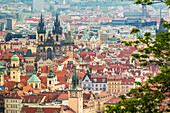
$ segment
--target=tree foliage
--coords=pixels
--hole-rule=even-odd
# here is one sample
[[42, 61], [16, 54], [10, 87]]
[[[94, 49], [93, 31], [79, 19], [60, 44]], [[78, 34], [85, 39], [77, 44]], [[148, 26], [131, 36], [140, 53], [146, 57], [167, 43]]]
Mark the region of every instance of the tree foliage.
[[[137, 46], [142, 44], [146, 46], [142, 49], [138, 49], [138, 53], [132, 54], [133, 59], [137, 59], [140, 63], [140, 66], [147, 66], [152, 65], [160, 67], [160, 71], [156, 76], [152, 76], [148, 75], [148, 80], [143, 84], [139, 82], [134, 83], [140, 87], [138, 87], [133, 89], [125, 95], [120, 95], [119, 98], [123, 99], [114, 105], [116, 106], [112, 106], [108, 105], [105, 110], [107, 113], [111, 113], [107, 111], [110, 111], [118, 113], [137, 113], [135, 112], [142, 113], [155, 113], [170, 112], [170, 104], [166, 101], [170, 96], [169, 94], [170, 90], [170, 33], [168, 32], [161, 32], [153, 37], [150, 32], [146, 32], [143, 37], [139, 36], [140, 37], [137, 37], [136, 41], [125, 41], [121, 42], [128, 46], [132, 46], [137, 48]], [[157, 2], [153, 1], [155, 0], [147, 0], [141, 1], [143, 0], [138, 0], [134, 2], [136, 3], [134, 4], [145, 4], [150, 5]], [[161, 26], [170, 30], [170, 23], [166, 21], [162, 21], [163, 25]], [[139, 33], [140, 31], [139, 29], [135, 28], [133, 28], [130, 34]], [[168, 6], [170, 5], [170, 0], [167, 0], [163, 2]], [[154, 57], [149, 57], [152, 56]]]

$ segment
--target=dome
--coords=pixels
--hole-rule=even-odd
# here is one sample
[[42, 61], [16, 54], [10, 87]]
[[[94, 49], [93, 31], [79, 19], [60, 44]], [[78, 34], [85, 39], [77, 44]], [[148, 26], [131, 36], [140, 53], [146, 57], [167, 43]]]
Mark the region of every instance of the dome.
[[51, 73], [53, 73], [53, 70], [51, 65], [49, 75], [46, 76], [49, 78], [53, 78], [55, 76]]
[[37, 77], [36, 72], [35, 66], [33, 70], [33, 74], [28, 80], [28, 82], [40, 82], [41, 80]]
[[19, 57], [15, 54], [14, 54], [11, 59], [11, 61], [19, 61]]

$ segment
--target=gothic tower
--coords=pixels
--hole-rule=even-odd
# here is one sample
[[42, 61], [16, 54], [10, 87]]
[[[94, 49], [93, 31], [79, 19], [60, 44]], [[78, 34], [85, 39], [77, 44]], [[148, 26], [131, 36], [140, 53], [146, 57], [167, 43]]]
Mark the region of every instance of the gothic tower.
[[56, 19], [54, 23], [53, 31], [54, 43], [56, 45], [57, 45], [55, 49], [56, 49], [56, 55], [61, 55], [62, 54], [61, 51], [61, 41], [62, 27], [61, 28], [60, 23], [57, 13], [56, 15]]
[[73, 59], [74, 57], [74, 39], [73, 41], [71, 31], [68, 31], [67, 36], [65, 40], [65, 45], [64, 43], [65, 47], [65, 56], [68, 56]]
[[38, 26], [37, 31], [36, 37], [37, 39], [37, 48], [36, 57], [36, 61], [40, 60], [41, 57], [43, 60], [44, 61], [48, 59], [53, 60], [53, 58], [57, 55], [62, 55], [61, 48], [61, 38], [62, 28], [60, 26], [60, 22], [58, 20], [58, 16], [56, 17], [56, 21], [54, 22], [53, 35], [52, 37], [50, 30], [47, 36], [45, 36], [46, 32], [44, 25], [43, 18], [42, 20], [42, 16], [41, 14], [41, 19]]
[[21, 73], [19, 63], [19, 57], [15, 54], [14, 54], [11, 59], [10, 73], [10, 75], [11, 81], [20, 82], [20, 77]]
[[79, 81], [78, 77], [76, 73], [76, 68], [75, 66], [74, 72], [74, 76], [72, 78], [72, 87], [69, 89], [68, 94], [68, 103], [69, 107], [73, 109], [76, 113], [83, 113], [83, 98], [82, 89], [77, 85], [79, 85]]
[[44, 21], [41, 13], [41, 18], [37, 28], [37, 32], [35, 33], [37, 33], [36, 38], [36, 43], [43, 44], [44, 44], [45, 40], [45, 36], [46, 30], [44, 23]]

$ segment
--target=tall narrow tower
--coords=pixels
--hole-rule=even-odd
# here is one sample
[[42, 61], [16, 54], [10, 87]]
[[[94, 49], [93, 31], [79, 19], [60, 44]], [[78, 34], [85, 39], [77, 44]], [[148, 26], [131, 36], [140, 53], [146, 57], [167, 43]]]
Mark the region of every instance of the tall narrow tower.
[[36, 41], [37, 44], [44, 44], [45, 40], [45, 36], [46, 30], [44, 23], [44, 21], [41, 13], [41, 19], [40, 20], [37, 28]]
[[5, 68], [6, 67], [2, 66], [2, 62], [0, 62], [0, 86], [3, 86], [4, 84], [4, 74]]
[[11, 81], [20, 82], [20, 77], [21, 73], [19, 63], [19, 57], [15, 54], [14, 54], [11, 59], [10, 73], [10, 75]]
[[142, 13], [143, 17], [146, 17], [147, 16], [146, 11], [146, 4], [142, 4]]
[[55, 50], [57, 51], [55, 52], [57, 56], [58, 55], [62, 55], [61, 50], [61, 41], [62, 27], [61, 28], [60, 23], [59, 18], [57, 13], [56, 15], [56, 19], [54, 23], [53, 31], [53, 35], [54, 43], [56, 46]]
[[74, 58], [73, 53], [74, 55], [74, 39], [73, 41], [71, 31], [68, 31], [67, 36], [65, 40], [65, 56], [68, 56], [73, 59]]
[[76, 113], [83, 113], [83, 98], [82, 89], [77, 85], [79, 85], [79, 81], [78, 77], [76, 73], [76, 68], [75, 66], [74, 72], [74, 76], [72, 78], [72, 87], [69, 89], [68, 94], [68, 103], [69, 107], [73, 109]]

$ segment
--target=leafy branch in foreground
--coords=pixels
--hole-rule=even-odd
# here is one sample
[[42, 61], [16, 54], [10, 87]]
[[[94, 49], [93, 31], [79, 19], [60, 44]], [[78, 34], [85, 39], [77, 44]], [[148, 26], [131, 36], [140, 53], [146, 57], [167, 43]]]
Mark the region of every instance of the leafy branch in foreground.
[[[132, 54], [133, 59], [136, 59], [140, 62], [140, 66], [148, 66], [150, 65], [159, 66], [161, 70], [156, 76], [149, 76], [148, 74], [148, 80], [143, 84], [139, 82], [135, 83], [140, 87], [133, 89], [125, 95], [123, 95], [119, 96], [119, 98], [123, 99], [114, 105], [116, 106], [110, 106], [110, 108], [108, 104], [107, 108], [106, 112], [109, 113], [108, 111], [110, 111], [118, 113], [125, 113], [127, 112], [134, 113], [138, 112], [143, 113], [156, 113], [169, 112], [170, 110], [170, 105], [167, 101], [170, 97], [169, 93], [170, 91], [170, 33], [168, 32], [161, 32], [155, 36], [155, 39], [151, 38], [153, 37], [150, 32], [146, 32], [143, 37], [137, 37], [137, 41], [133, 41], [125, 42], [127, 41], [122, 41], [122, 43], [128, 46], [132, 46], [137, 48], [141, 44], [145, 46], [144, 48], [138, 50], [138, 53]], [[163, 27], [169, 29], [170, 27], [170, 26], [169, 22], [164, 21], [163, 23]], [[131, 30], [131, 34], [138, 33], [140, 32], [140, 30], [135, 28]]]

